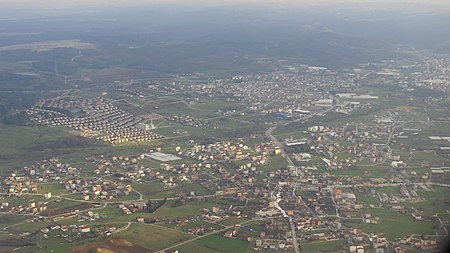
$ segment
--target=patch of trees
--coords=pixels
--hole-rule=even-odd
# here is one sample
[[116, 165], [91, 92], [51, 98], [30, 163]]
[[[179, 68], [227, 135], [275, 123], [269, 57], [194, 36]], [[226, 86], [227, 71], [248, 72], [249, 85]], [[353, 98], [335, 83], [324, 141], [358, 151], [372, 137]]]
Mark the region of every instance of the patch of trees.
[[89, 203], [81, 203], [76, 205], [64, 208], [59, 208], [57, 207], [48, 209], [43, 212], [42, 211], [42, 215], [47, 216], [53, 216], [67, 213], [68, 211], [73, 212], [71, 211], [79, 210], [81, 211], [89, 209], [93, 207], [93, 205]]
[[52, 149], [54, 150], [66, 148], [87, 147], [88, 147], [94, 144], [93, 140], [88, 139], [78, 136], [70, 136], [72, 137], [67, 137], [57, 141], [42, 142], [38, 143], [32, 147], [32, 149], [39, 150]]
[[86, 114], [86, 112], [80, 109], [75, 111], [73, 111], [61, 108], [56, 108], [52, 107], [42, 106], [42, 109], [50, 110], [54, 111], [59, 112], [69, 117], [81, 116], [85, 116]]
[[31, 123], [28, 118], [24, 112], [16, 112], [15, 110], [19, 109], [23, 109], [27, 108], [31, 106], [36, 102], [37, 98], [36, 93], [10, 92], [0, 92], [0, 121], [6, 124], [17, 125], [30, 125]]
[[29, 119], [28, 115], [24, 112], [19, 112], [21, 113], [12, 114], [8, 114], [3, 117], [3, 121], [5, 124], [21, 126], [27, 126], [32, 124], [32, 123]]
[[306, 144], [300, 144], [298, 145], [286, 146], [285, 149], [286, 152], [291, 153], [306, 153], [310, 151], [310, 146]]
[[38, 81], [38, 77], [37, 76], [27, 75], [22, 75], [0, 71], [0, 89], [5, 90], [5, 89], [10, 90], [12, 89], [17, 90], [26, 88], [34, 86], [37, 82]]
[[33, 245], [32, 243], [23, 241], [18, 239], [3, 239], [5, 240], [0, 240], [0, 246], [3, 247], [13, 247], [15, 248], [20, 247], [29, 246]]
[[147, 202], [147, 206], [146, 211], [150, 213], [152, 213], [154, 212], [162, 206], [167, 202], [167, 198], [162, 199], [164, 200], [150, 200]]

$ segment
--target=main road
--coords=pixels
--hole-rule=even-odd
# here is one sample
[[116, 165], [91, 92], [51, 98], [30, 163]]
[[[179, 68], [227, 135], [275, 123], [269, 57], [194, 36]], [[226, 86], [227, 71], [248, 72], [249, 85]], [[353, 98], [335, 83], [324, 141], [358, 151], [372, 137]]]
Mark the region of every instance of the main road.
[[[279, 140], [272, 134], [276, 129], [277, 127], [286, 125], [290, 123], [288, 120], [287, 122], [273, 126], [266, 130], [265, 134], [275, 145], [275, 146], [279, 148], [281, 152], [281, 156], [287, 161], [288, 165], [294, 168], [298, 176], [303, 177], [303, 171], [298, 171], [297, 167], [286, 153], [283, 146]], [[293, 243], [294, 251], [295, 253], [299, 253], [300, 251], [297, 240], [295, 226], [293, 218], [284, 213], [289, 220], [291, 231]], [[316, 115], [323, 114], [329, 112], [335, 108], [339, 101], [336, 97], [333, 97], [333, 100], [336, 101], [332, 106], [324, 111], [311, 114], [305, 117], [293, 121], [295, 122], [304, 121], [309, 119]], [[302, 201], [307, 209], [309, 209], [314, 216], [315, 213]], [[294, 197], [297, 197], [295, 193], [295, 189], [294, 187], [293, 192]]]

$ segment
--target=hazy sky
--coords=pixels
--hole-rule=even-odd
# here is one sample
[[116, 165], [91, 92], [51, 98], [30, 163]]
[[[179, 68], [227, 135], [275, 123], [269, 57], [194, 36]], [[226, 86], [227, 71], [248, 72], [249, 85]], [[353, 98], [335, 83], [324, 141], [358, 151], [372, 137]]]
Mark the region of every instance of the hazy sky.
[[111, 8], [118, 9], [128, 7], [133, 8], [137, 6], [140, 8], [148, 7], [155, 8], [159, 5], [167, 5], [174, 10], [188, 11], [213, 6], [230, 6], [234, 7], [245, 6], [250, 8], [264, 6], [271, 8], [288, 9], [302, 9], [314, 7], [325, 8], [331, 10], [336, 8], [347, 7], [367, 8], [385, 10], [394, 10], [402, 12], [406, 10], [420, 12], [441, 12], [450, 10], [450, 0], [0, 0], [0, 20], [5, 19], [28, 18], [36, 16], [60, 16], [66, 14], [76, 14], [89, 12]]
[[22, 8], [30, 7], [53, 8], [69, 8], [75, 6], [90, 6], [95, 5], [99, 6], [124, 5], [136, 5], [162, 3], [173, 3], [211, 5], [250, 4], [263, 4], [261, 3], [269, 4], [282, 5], [295, 4], [299, 5], [310, 4], [322, 4], [331, 3], [329, 4], [343, 3], [380, 5], [401, 4], [407, 4], [409, 5], [413, 3], [420, 4], [433, 5], [440, 4], [438, 5], [446, 4], [450, 5], [450, 0], [0, 0], [1, 7], [24, 7]]

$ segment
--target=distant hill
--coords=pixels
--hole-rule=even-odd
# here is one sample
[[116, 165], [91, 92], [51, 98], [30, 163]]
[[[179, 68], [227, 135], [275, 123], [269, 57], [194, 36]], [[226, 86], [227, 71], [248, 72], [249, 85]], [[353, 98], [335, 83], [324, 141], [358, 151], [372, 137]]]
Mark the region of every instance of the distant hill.
[[410, 13], [403, 14], [401, 10], [384, 11], [367, 9], [302, 9], [232, 8], [176, 9], [165, 7], [150, 9], [103, 10], [54, 17], [0, 21], [0, 46], [4, 48], [21, 48], [13, 45], [39, 42], [65, 40], [78, 40], [82, 43], [89, 43], [97, 47], [92, 50], [80, 50], [84, 53], [74, 61], [70, 59], [78, 55], [78, 50], [70, 49], [51, 50], [47, 52], [29, 52], [18, 50], [0, 52], [0, 58], [13, 62], [22, 61], [33, 61], [33, 67], [38, 71], [54, 72], [55, 62], [60, 75], [77, 75], [82, 71], [104, 69], [116, 67], [163, 73], [198, 72], [229, 72], [263, 71], [275, 67], [269, 63], [261, 63], [260, 58], [285, 59], [294, 62], [336, 68], [350, 67], [360, 63], [405, 57], [396, 48], [400, 44], [442, 52], [450, 52], [450, 15], [446, 12], [433, 12], [424, 14]]

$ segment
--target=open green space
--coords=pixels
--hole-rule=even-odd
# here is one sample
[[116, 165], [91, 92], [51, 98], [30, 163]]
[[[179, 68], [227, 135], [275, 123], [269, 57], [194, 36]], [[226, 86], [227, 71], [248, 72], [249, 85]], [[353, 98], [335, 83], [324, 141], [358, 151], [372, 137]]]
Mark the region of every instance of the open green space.
[[177, 248], [180, 253], [196, 253], [200, 252], [205, 253], [233, 253], [246, 252], [249, 246], [249, 243], [245, 241], [237, 239], [227, 238], [217, 235], [211, 235], [187, 244]]
[[169, 188], [167, 189], [163, 188], [163, 187], [162, 183], [158, 182], [143, 182], [145, 183], [134, 184], [132, 185], [133, 189], [139, 192], [148, 198], [162, 198], [171, 197], [175, 196], [175, 192], [173, 188]]
[[337, 170], [329, 171], [332, 175], [344, 177], [361, 177], [367, 179], [377, 177], [384, 177], [386, 174], [385, 167], [379, 166], [371, 166], [373, 167], [365, 166], [357, 166], [357, 167], [349, 169], [343, 170]]
[[414, 207], [421, 211], [425, 212], [426, 214], [431, 215], [438, 213], [446, 213], [450, 208], [450, 188], [445, 187], [433, 186], [431, 191], [421, 191], [417, 192], [419, 196], [422, 200], [418, 202], [414, 202], [406, 203], [406, 205]]
[[132, 224], [128, 229], [118, 235], [124, 239], [132, 243], [148, 249], [153, 252], [169, 247], [173, 245], [192, 238], [192, 236], [188, 234], [159, 226], [143, 224]]
[[378, 208], [371, 208], [373, 209], [359, 210], [363, 213], [370, 213], [374, 217], [379, 217], [380, 219], [379, 224], [357, 224], [356, 226], [361, 229], [366, 233], [384, 233], [386, 237], [390, 240], [394, 240], [395, 238], [399, 238], [413, 234], [422, 234], [426, 235], [435, 233], [437, 224], [435, 222], [419, 221], [414, 220], [410, 214], [403, 214], [395, 211]]
[[374, 197], [368, 194], [363, 193], [359, 192], [356, 192], [357, 199], [357, 203], [358, 202], [368, 205], [372, 205], [377, 206], [379, 205], [379, 201]]
[[334, 240], [330, 241], [318, 241], [302, 243], [299, 244], [303, 253], [309, 253], [328, 252], [326, 253], [335, 252], [346, 252], [344, 246], [344, 242], [340, 240]]
[[[450, 129], [446, 123], [434, 123], [430, 125], [422, 128], [422, 131], [415, 135], [410, 136], [406, 139], [397, 140], [398, 144], [397, 146], [409, 149], [415, 150], [414, 153], [418, 151], [438, 150], [440, 146], [450, 146], [450, 142], [443, 140], [432, 140], [428, 137], [432, 136], [450, 137]], [[435, 153], [427, 152], [421, 152], [417, 154], [415, 159], [419, 160], [421, 157], [432, 163], [439, 163], [443, 162], [442, 157], [436, 157]], [[434, 158], [439, 160], [433, 161]], [[418, 142], [421, 145], [417, 145]]]
[[38, 195], [25, 195], [25, 194], [21, 196], [5, 196], [1, 197], [1, 201], [5, 202], [9, 202], [10, 205], [20, 205], [24, 207], [28, 207], [32, 202], [45, 202], [44, 196]]
[[208, 190], [199, 183], [192, 183], [182, 184], [175, 187], [169, 188], [163, 188], [162, 184], [158, 182], [143, 182], [145, 183], [134, 184], [132, 185], [134, 189], [142, 194], [147, 198], [153, 199], [158, 198], [174, 197], [179, 193], [185, 193], [189, 194], [192, 190], [198, 196], [210, 194]]
[[16, 223], [17, 225], [12, 226], [7, 230], [11, 233], [16, 234], [27, 232], [33, 233], [41, 229], [50, 226], [48, 225], [53, 225], [56, 223], [52, 222], [24, 222], [22, 223]]
[[201, 201], [195, 202], [191, 202], [184, 205], [179, 206], [175, 207], [171, 205], [175, 202], [169, 201], [167, 203], [157, 210], [154, 212], [153, 216], [161, 218], [168, 218], [185, 217], [197, 215], [201, 214], [203, 209], [206, 208], [210, 208], [215, 205], [217, 205], [216, 203], [212, 202]]
[[9, 252], [13, 252], [13, 250], [19, 248], [20, 246], [24, 246], [31, 245], [32, 242], [29, 241], [28, 238], [25, 238], [13, 235], [6, 233], [0, 233], [0, 252], [5, 252], [5, 253]]
[[64, 129], [62, 128], [39, 126], [17, 126], [7, 125], [0, 123], [0, 163], [4, 165], [11, 163], [25, 166], [28, 162], [34, 162], [33, 160], [53, 152], [51, 149], [53, 144], [74, 136]]
[[229, 226], [237, 224], [250, 220], [249, 218], [241, 217], [233, 217], [233, 216], [219, 222], [221, 224], [227, 226]]
[[38, 186], [38, 193], [43, 194], [50, 192], [52, 193], [52, 196], [61, 194], [66, 193], [66, 191], [63, 185], [64, 184], [62, 184], [58, 182], [53, 182], [51, 183], [39, 183]]
[[203, 209], [207, 208], [211, 208], [214, 206], [222, 207], [223, 208], [236, 203], [225, 199], [215, 199], [213, 200], [199, 200], [185, 203], [185, 204], [176, 205], [177, 200], [169, 200], [162, 206], [153, 213], [144, 212], [140, 212], [134, 213], [130, 215], [123, 215], [118, 207], [110, 205], [103, 209], [97, 211], [103, 218], [120, 222], [135, 221], [136, 217], [152, 218], [163, 219], [170, 219], [184, 217], [191, 217], [200, 215], [203, 213]]
[[[445, 166], [446, 161], [448, 164], [448, 159], [445, 158], [433, 152], [425, 152], [415, 151], [411, 156], [406, 162], [408, 167], [421, 167], [424, 162], [429, 164], [430, 166], [435, 167]], [[449, 144], [450, 146], [450, 141]]]
[[[41, 243], [41, 247], [34, 246], [22, 248], [18, 250], [13, 251], [15, 252], [26, 253], [48, 253], [46, 252], [70, 253], [72, 252], [70, 246], [68, 246], [67, 241], [65, 238], [60, 237], [56, 237], [50, 233], [48, 234], [49, 238], [47, 239], [42, 239]], [[29, 240], [32, 242], [35, 243], [36, 240], [31, 240], [36, 238], [33, 238]]]
[[29, 215], [18, 215], [6, 213], [2, 213], [1, 215], [0, 213], [0, 227], [3, 228], [13, 224], [17, 224], [25, 221], [26, 220], [31, 218], [31, 216]]
[[377, 187], [377, 192], [380, 192], [388, 194], [396, 195], [400, 195], [400, 190], [398, 186], [384, 186], [386, 187], [378, 188]]
[[276, 156], [270, 157], [268, 162], [266, 164], [259, 167], [257, 168], [266, 172], [273, 171], [275, 171], [279, 169], [286, 169], [288, 165], [287, 161], [282, 156], [278, 155]]

